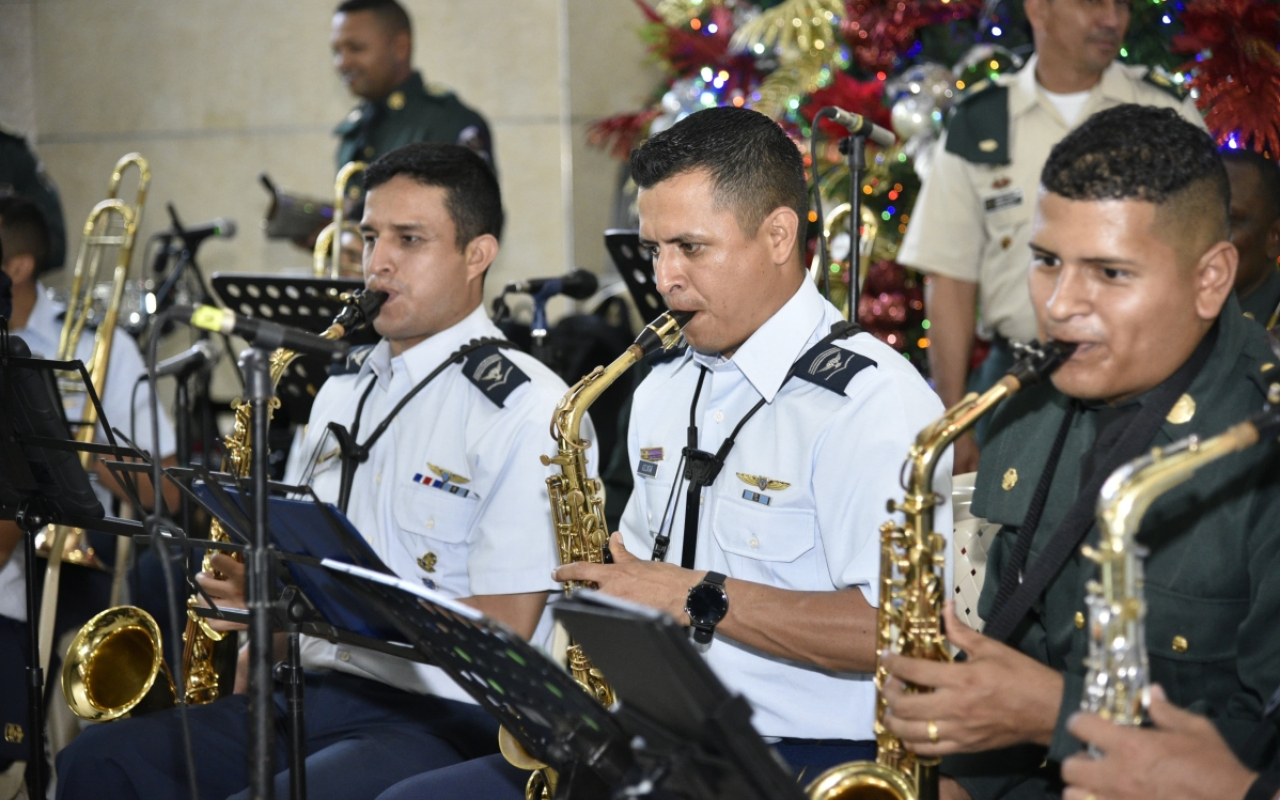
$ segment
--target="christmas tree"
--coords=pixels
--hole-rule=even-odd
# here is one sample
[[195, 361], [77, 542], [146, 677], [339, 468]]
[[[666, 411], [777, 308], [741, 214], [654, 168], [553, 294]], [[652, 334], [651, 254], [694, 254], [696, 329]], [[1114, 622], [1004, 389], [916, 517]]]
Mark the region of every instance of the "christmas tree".
[[[837, 144], [844, 131], [826, 119], [813, 131], [814, 116], [830, 104], [864, 115], [897, 133], [900, 143], [887, 149], [870, 145], [862, 186], [859, 322], [926, 372], [930, 322], [924, 314], [924, 276], [897, 264], [895, 258], [933, 148], [951, 108], [975, 85], [1020, 67], [1033, 46], [1021, 2], [978, 0], [663, 0], [653, 4], [635, 0], [645, 22], [641, 31], [653, 58], [665, 68], [666, 77], [644, 109], [595, 122], [590, 141], [622, 159], [644, 137], [663, 130], [691, 112], [719, 105], [747, 106], [774, 117], [794, 137], [821, 192], [825, 220], [811, 210], [809, 258], [815, 258], [817, 232], [828, 229], [832, 241], [827, 264], [813, 263], [811, 272], [827, 271], [833, 303], [844, 308], [850, 273], [848, 225], [850, 181]], [[1120, 54], [1123, 61], [1162, 70], [1174, 84], [1187, 88], [1207, 112], [1208, 125], [1223, 143], [1273, 153], [1280, 144], [1280, 60], [1277, 3], [1270, 0], [1133, 0], [1128, 35]]]

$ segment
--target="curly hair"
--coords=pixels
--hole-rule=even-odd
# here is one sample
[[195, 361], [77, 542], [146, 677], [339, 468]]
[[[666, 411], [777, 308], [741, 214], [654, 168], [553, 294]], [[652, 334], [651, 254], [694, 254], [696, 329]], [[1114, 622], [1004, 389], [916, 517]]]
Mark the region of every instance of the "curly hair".
[[778, 124], [763, 114], [745, 108], [715, 107], [694, 113], [662, 132], [651, 137], [630, 154], [631, 175], [642, 190], [670, 178], [697, 170], [707, 170], [713, 183], [717, 207], [731, 209], [744, 233], [754, 234], [767, 216], [779, 207], [790, 207], [799, 217], [802, 240], [808, 216], [808, 196], [803, 161], [799, 150]]
[[1213, 226], [1213, 235], [1226, 239], [1231, 194], [1226, 170], [1214, 139], [1205, 131], [1188, 122], [1173, 109], [1125, 104], [1096, 113], [1054, 146], [1040, 176], [1043, 189], [1071, 200], [1135, 200], [1153, 203], [1165, 211], [1176, 211], [1180, 219], [1191, 213]]

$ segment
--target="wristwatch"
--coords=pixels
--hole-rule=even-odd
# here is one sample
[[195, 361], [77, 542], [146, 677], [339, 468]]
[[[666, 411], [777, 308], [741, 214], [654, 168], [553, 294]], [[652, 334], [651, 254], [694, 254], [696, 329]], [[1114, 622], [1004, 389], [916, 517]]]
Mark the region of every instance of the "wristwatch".
[[726, 616], [729, 606], [729, 600], [724, 587], [726, 576], [715, 572], [708, 572], [702, 581], [690, 589], [686, 599], [685, 610], [691, 621], [693, 642], [705, 653], [712, 643], [715, 626]]

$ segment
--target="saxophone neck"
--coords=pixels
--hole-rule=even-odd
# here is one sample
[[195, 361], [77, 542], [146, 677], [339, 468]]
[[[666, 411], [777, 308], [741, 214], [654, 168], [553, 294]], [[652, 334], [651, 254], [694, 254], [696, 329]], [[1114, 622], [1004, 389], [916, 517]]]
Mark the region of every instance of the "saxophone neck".
[[558, 404], [553, 424], [553, 437], [562, 442], [581, 443], [580, 428], [587, 411], [605, 390], [638, 361], [642, 354], [640, 348], [633, 344], [620, 356], [604, 368], [598, 366], [572, 386]]

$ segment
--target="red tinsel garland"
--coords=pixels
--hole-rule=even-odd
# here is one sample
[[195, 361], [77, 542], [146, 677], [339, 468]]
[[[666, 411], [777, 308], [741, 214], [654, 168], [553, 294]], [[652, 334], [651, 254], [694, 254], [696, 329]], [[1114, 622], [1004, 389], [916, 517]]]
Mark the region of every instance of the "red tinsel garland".
[[[821, 108], [832, 105], [862, 114], [883, 127], [891, 127], [891, 112], [883, 105], [884, 80], [859, 81], [842, 71], [834, 71], [831, 84], [809, 95], [800, 110], [804, 117], [811, 122], [814, 116]], [[828, 135], [835, 137], [847, 135], [847, 131], [830, 120], [824, 119], [821, 124]]]
[[1197, 60], [1188, 62], [1180, 69], [1191, 72], [1190, 86], [1198, 91], [1197, 105], [1206, 113], [1206, 123], [1221, 143], [1226, 143], [1234, 134], [1237, 144], [1274, 156], [1280, 153], [1280, 16], [1280, 4], [1255, 0], [1190, 0], [1181, 17], [1185, 33], [1174, 40], [1175, 53], [1198, 53]]
[[849, 44], [854, 58], [862, 68], [888, 72], [893, 68], [896, 60], [914, 44], [919, 29], [931, 25], [974, 17], [980, 13], [982, 5], [980, 0], [846, 0], [846, 15], [841, 24], [842, 31]]

